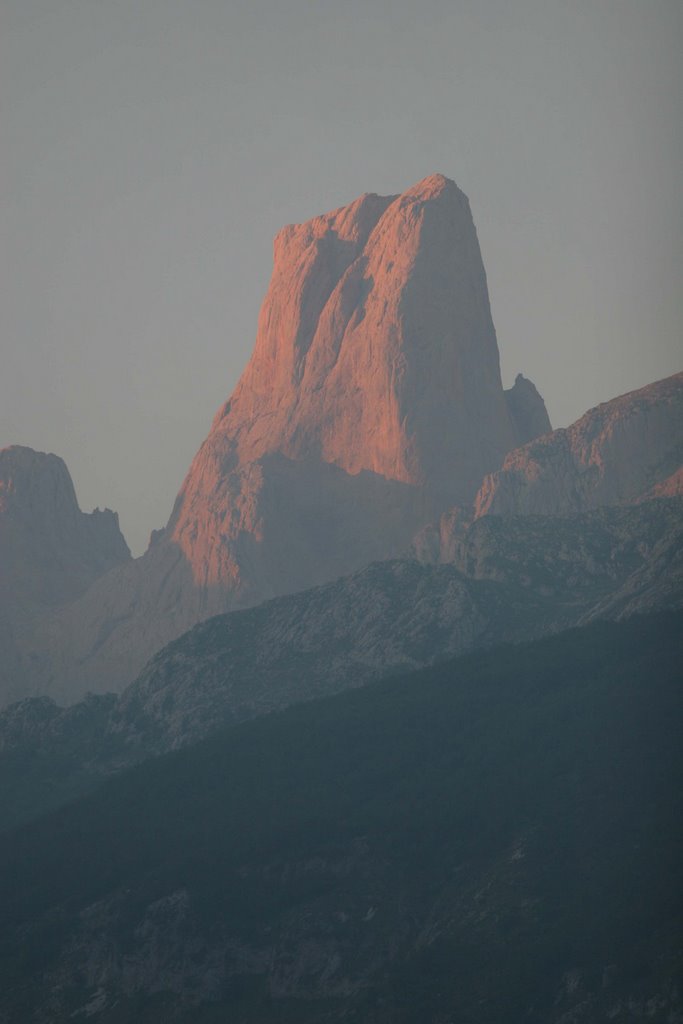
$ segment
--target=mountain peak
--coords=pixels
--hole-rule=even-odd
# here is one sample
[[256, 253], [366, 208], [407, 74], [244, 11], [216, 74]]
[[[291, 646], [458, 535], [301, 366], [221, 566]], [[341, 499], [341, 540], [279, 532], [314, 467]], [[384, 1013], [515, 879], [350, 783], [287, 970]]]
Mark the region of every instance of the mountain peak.
[[424, 201], [435, 199], [445, 194], [451, 197], [467, 200], [467, 198], [454, 181], [440, 173], [434, 173], [424, 178], [410, 187], [403, 193], [403, 197], [412, 197]]
[[450, 500], [470, 500], [483, 473], [495, 468], [517, 440], [503, 394], [495, 332], [491, 318], [485, 274], [468, 200], [454, 182], [435, 173], [396, 196], [363, 195], [350, 204], [301, 224], [287, 226], [275, 237], [273, 277], [260, 314], [255, 350], [237, 388], [214, 422], [210, 443], [219, 442], [223, 458], [229, 448], [240, 463], [277, 450], [290, 459], [318, 458], [353, 474], [366, 470], [388, 479], [419, 485]]
[[28, 604], [44, 607], [77, 597], [101, 574], [130, 558], [130, 552], [120, 531], [116, 514], [108, 510], [85, 513], [80, 511], [69, 471], [61, 457], [18, 445], [0, 449], [0, 623]]
[[57, 455], [37, 451], [27, 446], [13, 445], [0, 449], [0, 514], [10, 515], [30, 513], [44, 518], [63, 515], [71, 516], [74, 508], [78, 508], [72, 481], [64, 461]]
[[54, 677], [55, 635], [71, 645], [62, 677], [71, 688], [96, 675], [100, 686], [120, 686], [163, 643], [205, 617], [328, 581], [407, 551], [416, 532], [451, 506], [471, 503], [484, 475], [498, 468], [520, 437], [501, 383], [498, 349], [478, 239], [467, 198], [449, 178], [434, 173], [397, 195], [363, 194], [351, 203], [282, 229], [275, 238], [272, 279], [260, 312], [254, 351], [235, 390], [219, 412], [184, 481], [168, 523], [143, 558], [98, 580], [85, 598], [65, 610], [45, 642], [47, 671]]
[[509, 412], [516, 430], [519, 444], [524, 444], [551, 431], [552, 429], [544, 401], [532, 381], [518, 373], [512, 388], [506, 390], [505, 395]]

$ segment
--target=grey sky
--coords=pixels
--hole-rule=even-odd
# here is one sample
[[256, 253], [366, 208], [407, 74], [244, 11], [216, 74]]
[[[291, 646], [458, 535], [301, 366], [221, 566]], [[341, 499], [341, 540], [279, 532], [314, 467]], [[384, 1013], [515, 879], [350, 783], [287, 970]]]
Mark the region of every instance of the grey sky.
[[538, 384], [555, 425], [565, 425], [593, 404], [681, 369], [683, 219], [680, 192], [683, 149], [682, 82], [683, 4], [678, 0], [476, 0], [469, 2], [248, 0], [0, 0], [1, 268], [0, 444], [22, 443], [61, 454], [71, 469], [82, 508], [115, 507], [130, 545], [140, 552], [152, 528], [163, 525], [192, 456], [207, 432], [212, 416], [235, 384], [253, 345], [257, 311], [270, 274], [272, 237], [279, 228], [348, 202], [365, 191], [397, 192], [435, 170], [454, 178], [470, 197], [486, 266], [506, 386], [520, 369]]

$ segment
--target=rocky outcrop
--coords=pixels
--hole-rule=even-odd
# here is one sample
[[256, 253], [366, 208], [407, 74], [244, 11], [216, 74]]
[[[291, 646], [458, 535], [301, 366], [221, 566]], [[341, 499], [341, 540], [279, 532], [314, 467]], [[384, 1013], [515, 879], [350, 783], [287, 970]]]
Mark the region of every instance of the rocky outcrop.
[[507, 514], [568, 515], [604, 505], [615, 505], [633, 501], [667, 481], [665, 493], [675, 493], [677, 474], [683, 462], [683, 377], [681, 373], [604, 403], [588, 412], [569, 428], [556, 430], [510, 453], [499, 470], [485, 479], [475, 500], [475, 515]]
[[552, 430], [551, 424], [544, 401], [533, 383], [519, 373], [512, 388], [505, 391], [505, 396], [509, 412], [514, 426], [518, 444], [523, 445], [532, 440], [548, 433]]
[[[347, 522], [359, 501], [364, 508], [363, 523], [350, 530], [342, 561], [344, 572], [359, 567], [368, 557], [366, 540], [381, 519], [385, 550], [373, 543], [373, 557], [388, 557], [404, 546], [414, 525], [456, 501], [471, 500], [484, 473], [495, 468], [520, 439], [505, 399], [483, 265], [467, 199], [452, 181], [435, 174], [398, 196], [365, 195], [347, 207], [282, 230], [275, 240], [273, 277], [261, 311], [254, 353], [235, 391], [217, 417], [186, 478], [167, 529], [167, 538], [181, 549], [200, 587], [217, 586], [266, 596], [332, 577], [339, 569], [339, 555], [326, 541], [315, 551], [316, 535], [328, 533], [335, 520]], [[306, 539], [290, 551], [282, 544], [275, 573], [272, 556], [265, 556], [265, 582], [254, 580], [254, 565], [276, 534], [291, 530], [288, 505], [301, 505], [298, 479], [278, 495], [275, 517], [267, 493], [284, 472], [293, 477], [307, 473]], [[381, 503], [401, 510], [389, 518]], [[345, 475], [330, 474], [329, 465]]]
[[561, 598], [566, 606], [583, 607], [578, 622], [602, 616], [617, 618], [679, 606], [683, 603], [683, 498], [650, 500], [624, 507], [607, 506], [574, 516], [485, 516], [474, 520], [461, 509], [454, 509], [434, 525], [421, 532], [413, 545], [417, 557], [426, 564], [452, 565], [470, 579], [512, 583], [530, 589], [548, 603]]
[[[371, 680], [422, 666], [504, 637], [507, 617], [501, 607], [512, 593], [501, 586], [501, 600], [491, 600], [491, 588], [466, 579], [453, 566], [425, 566], [413, 561], [397, 560], [374, 564], [350, 576], [300, 594], [280, 598], [254, 608], [217, 617], [199, 625], [159, 653], [119, 698], [111, 718], [111, 732], [124, 734], [128, 747], [159, 751], [184, 746], [214, 730], [219, 722], [229, 724], [275, 711], [293, 704], [368, 684]], [[535, 607], [529, 621], [540, 613], [533, 596], [514, 593], [522, 608]]]
[[[221, 727], [437, 662], [448, 657], [507, 641], [524, 641], [599, 618], [623, 619], [636, 614], [683, 608], [683, 498], [655, 500], [621, 508], [606, 507], [575, 517], [488, 516], [469, 523], [452, 515], [443, 519], [439, 530], [424, 531], [416, 548], [422, 562], [399, 560], [377, 563], [332, 583], [205, 621], [160, 651], [121, 696], [95, 696], [63, 709], [44, 697], [22, 702], [0, 713], [0, 828], [95, 785], [101, 777], [146, 757], [188, 745]], [[21, 806], [17, 806], [16, 788], [25, 794]]]
[[43, 636], [44, 623], [55, 611], [83, 595], [94, 582], [114, 567], [130, 562], [130, 552], [120, 531], [116, 514], [109, 510], [96, 510], [89, 514], [81, 512], [67, 467], [59, 457], [20, 446], [13, 446], [0, 450], [0, 652], [0, 705], [28, 693], [42, 690], [42, 678], [33, 676], [32, 659], [38, 635]]
[[123, 689], [155, 651], [203, 618], [317, 585], [357, 570], [372, 561], [397, 557], [407, 551], [415, 532], [454, 503], [471, 501], [484, 474], [498, 467], [506, 453], [538, 426], [545, 430], [541, 401], [530, 382], [517, 383], [507, 398], [501, 383], [498, 348], [489, 306], [486, 278], [468, 200], [452, 181], [435, 174], [397, 196], [364, 195], [348, 206], [282, 230], [275, 239], [273, 276], [260, 315], [254, 353], [229, 401], [220, 411], [183, 484], [168, 523], [142, 559], [107, 574], [83, 598], [55, 615], [33, 647], [33, 687], [61, 699], [75, 699], [88, 689]]
[[[0, 755], [18, 753], [20, 773], [35, 750], [56, 760], [70, 790], [149, 755], [183, 747], [220, 727], [353, 687], [359, 687], [388, 674], [406, 671], [505, 637], [505, 596], [513, 597], [516, 610], [532, 608], [527, 618], [536, 625], [544, 619], [535, 597], [500, 585], [492, 602], [490, 585], [469, 582], [452, 565], [438, 566], [396, 560], [374, 564], [350, 576], [310, 590], [209, 619], [165, 647], [121, 695], [91, 695], [63, 709], [46, 697], [34, 697], [0, 711]], [[14, 805], [12, 767], [0, 760], [0, 830]]]
[[[250, 462], [273, 450], [297, 460], [315, 457], [355, 474], [367, 470], [387, 479], [423, 485], [426, 490], [453, 501], [474, 493], [486, 464], [494, 468], [518, 438], [508, 416], [500, 378], [498, 348], [490, 312], [486, 278], [468, 200], [452, 181], [435, 174], [395, 197], [365, 195], [347, 207], [281, 231], [275, 240], [273, 277], [261, 311], [254, 353], [232, 397], [216, 418], [206, 448], [234, 452], [239, 463]], [[191, 470], [181, 497], [186, 506], [200, 483], [209, 486], [203, 452], [196, 474]]]
[[27, 447], [11, 446], [0, 451], [0, 591], [3, 601], [18, 603], [28, 602], [45, 606], [61, 604], [78, 597], [100, 576], [113, 567], [130, 559], [130, 552], [120, 531], [116, 512], [98, 509], [88, 514], [80, 511], [72, 481], [65, 463], [58, 456], [35, 451]]
[[158, 751], [186, 744], [213, 730], [218, 722], [235, 722], [421, 666], [480, 647], [511, 640], [526, 640], [600, 617], [624, 618], [630, 615], [683, 607], [683, 499], [652, 501], [630, 508], [601, 509], [575, 518], [533, 517], [488, 517], [475, 521], [438, 565], [397, 560], [375, 565], [331, 584], [203, 623], [159, 653], [120, 698], [113, 713], [111, 730], [124, 732], [128, 743], [159, 744]]

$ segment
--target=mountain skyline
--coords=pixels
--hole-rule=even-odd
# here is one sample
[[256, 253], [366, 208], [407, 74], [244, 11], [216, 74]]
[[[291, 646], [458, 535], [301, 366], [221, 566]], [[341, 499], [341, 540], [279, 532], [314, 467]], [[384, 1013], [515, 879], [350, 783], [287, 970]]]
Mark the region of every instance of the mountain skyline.
[[486, 514], [559, 516], [680, 493], [683, 375], [679, 373], [598, 405], [569, 428], [553, 430], [543, 399], [532, 382], [519, 373], [512, 388], [504, 389], [483, 261], [468, 198], [451, 179], [434, 173], [393, 196], [364, 193], [348, 205], [285, 228], [276, 237], [271, 281], [261, 309], [253, 353], [234, 391], [220, 405], [207, 436], [194, 457], [163, 528], [154, 532], [143, 556], [131, 559], [115, 513], [81, 513], [63, 460], [18, 447], [0, 450], [0, 536], [5, 577], [0, 617], [5, 657], [0, 674], [0, 699], [5, 702], [44, 693], [71, 703], [88, 691], [122, 690], [160, 649], [202, 620], [346, 577], [373, 562], [407, 557], [421, 532], [454, 529], [453, 543], [472, 520]]
[[3, 374], [0, 379], [0, 445], [21, 444], [62, 455], [73, 475], [83, 509], [106, 505], [119, 513], [124, 534], [136, 555], [163, 522], [190, 460], [206, 433], [213, 412], [232, 389], [249, 357], [269, 268], [271, 239], [280, 228], [349, 201], [361, 192], [396, 193], [436, 169], [455, 179], [471, 198], [486, 266], [506, 388], [521, 367], [536, 382], [555, 426], [566, 426], [590, 407], [679, 370], [681, 306], [678, 182], [682, 145], [679, 113], [681, 10], [677, 3], [600, 5], [589, 10], [523, 0], [517, 5], [428, 2], [418, 12], [406, 3], [349, 4], [346, 13], [299, 2], [261, 18], [256, 6], [206, 4], [199, 19], [182, 0], [152, 1], [133, 11], [124, 0], [105, 5], [5, 1], [0, 44], [6, 171], [2, 179], [1, 227], [10, 252], [2, 285]]
[[[261, 311], [253, 355], [233, 393], [220, 406], [207, 437], [193, 459], [164, 528], [156, 532], [142, 558], [124, 559], [62, 604], [38, 599], [19, 604], [7, 593], [0, 618], [11, 654], [2, 668], [3, 685], [13, 693], [54, 692], [72, 698], [83, 685], [96, 691], [125, 686], [158, 649], [202, 619], [333, 580], [375, 561], [405, 555], [418, 531], [457, 504], [471, 504], [485, 475], [498, 468], [507, 452], [551, 426], [541, 395], [520, 375], [512, 389], [504, 391], [482, 257], [467, 196], [452, 181], [437, 173], [385, 198], [367, 192], [350, 204], [281, 231], [276, 239], [272, 278]], [[54, 474], [43, 482], [40, 469], [61, 465], [60, 496], [70, 490], [64, 463], [22, 448], [3, 450], [5, 469], [0, 475], [2, 520], [9, 529], [10, 563], [30, 571], [36, 539], [74, 532], [34, 513], [34, 493], [45, 494], [56, 518], [90, 520], [77, 510], [72, 487], [69, 500], [55, 500]], [[60, 539], [50, 553], [57, 575], [71, 572]], [[39, 560], [33, 572], [51, 591], [63, 588], [61, 581], [48, 579]], [[78, 560], [91, 564], [91, 553], [71, 544]]]
[[[144, 557], [132, 559], [113, 512], [81, 513], [67, 467], [59, 457], [17, 447], [0, 450], [0, 552], [4, 586], [0, 588], [0, 636], [4, 649], [0, 688], [0, 706], [30, 694], [47, 694], [69, 703], [88, 692], [122, 688], [154, 653], [163, 660], [163, 646], [194, 624], [227, 610], [254, 607], [278, 592], [294, 612], [298, 592], [309, 598], [320, 580], [353, 586], [353, 569], [373, 561], [370, 570], [396, 558], [410, 575], [410, 562], [453, 565], [471, 581], [517, 579], [523, 590], [502, 597], [501, 605], [530, 609], [524, 589], [537, 587], [541, 605], [578, 583], [580, 589], [592, 580], [605, 558], [610, 566], [591, 610], [573, 596], [554, 623], [545, 614], [535, 620], [544, 632], [596, 617], [619, 618], [660, 608], [679, 608], [682, 576], [680, 526], [683, 485], [679, 439], [683, 428], [683, 376], [683, 372], [591, 409], [572, 426], [549, 432], [509, 452], [499, 470], [485, 476], [471, 503], [452, 507], [414, 531], [427, 510], [423, 487], [412, 488], [361, 473], [360, 487], [339, 468], [310, 461], [302, 467], [277, 452], [220, 476], [222, 409], [216, 417], [220, 447], [211, 456], [211, 434], [193, 462], [165, 531], [158, 531]], [[547, 413], [533, 385], [521, 377], [505, 396], [512, 410], [531, 393], [530, 411]], [[581, 521], [595, 511], [593, 537], [581, 536]], [[293, 520], [277, 515], [282, 497], [292, 504]], [[625, 555], [629, 578], [620, 578], [616, 566]], [[519, 636], [535, 635], [532, 615]], [[238, 476], [246, 494], [230, 493]], [[238, 529], [240, 505], [249, 513]], [[322, 517], [317, 539], [313, 512]]]
[[1, 230], [8, 252], [0, 284], [0, 1024], [85, 1020], [98, 1024], [508, 1024], [667, 1024], [683, 1020], [682, 811], [683, 407], [680, 171], [683, 154], [683, 6], [675, 0], [605, 0], [604, 4], [490, 0], [290, 0], [145, 0], [0, 0]]

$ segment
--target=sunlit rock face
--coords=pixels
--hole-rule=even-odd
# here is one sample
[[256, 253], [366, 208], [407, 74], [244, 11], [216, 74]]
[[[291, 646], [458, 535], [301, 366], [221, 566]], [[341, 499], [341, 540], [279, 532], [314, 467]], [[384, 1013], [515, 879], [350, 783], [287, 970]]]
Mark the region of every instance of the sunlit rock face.
[[348, 206], [282, 230], [275, 239], [273, 276], [261, 310], [254, 352], [231, 398], [218, 412], [209, 435], [193, 461], [168, 522], [142, 559], [112, 571], [51, 621], [34, 652], [34, 673], [43, 674], [43, 691], [67, 700], [87, 689], [122, 689], [155, 651], [195, 623], [209, 616], [314, 586], [407, 551], [415, 532], [457, 502], [471, 502], [484, 475], [500, 466], [505, 455], [534, 430], [549, 427], [542, 401], [528, 381], [521, 405], [503, 391], [484, 268], [468, 200], [452, 181], [435, 174], [397, 196], [364, 195]]
[[[502, 388], [497, 343], [490, 312], [485, 274], [468, 200], [452, 181], [435, 174], [397, 197], [366, 195], [345, 207], [302, 224], [285, 227], [275, 239], [273, 277], [261, 311], [254, 353], [232, 397], [218, 413], [209, 436], [190, 469], [169, 526], [169, 535], [182, 549], [203, 584], [230, 580], [239, 570], [232, 547], [243, 534], [265, 543], [267, 504], [256, 497], [267, 490], [265, 458], [275, 453], [293, 462], [337, 467], [350, 477], [369, 472], [381, 480], [410, 485], [399, 500], [409, 513], [404, 526], [411, 530], [416, 520], [455, 502], [471, 500], [484, 473], [498, 467], [507, 451], [528, 437], [520, 434]], [[360, 481], [347, 482], [354, 503], [364, 488]], [[311, 528], [325, 528], [312, 514], [316, 498], [311, 494]], [[286, 504], [278, 509], [280, 524], [287, 515]], [[540, 429], [551, 429], [546, 415]], [[419, 487], [420, 499], [407, 493]], [[400, 529], [402, 544], [409, 534]]]
[[682, 372], [593, 408], [568, 428], [549, 433], [508, 454], [500, 470], [485, 479], [475, 501], [475, 514], [523, 514], [566, 515], [599, 507], [635, 501], [645, 496], [674, 496], [680, 489], [680, 468], [683, 462], [683, 376]]
[[477, 485], [483, 465], [495, 466], [516, 441], [502, 393], [497, 343], [490, 313], [485, 274], [468, 200], [452, 181], [435, 174], [397, 197], [363, 196], [348, 207], [281, 231], [276, 239], [273, 278], [261, 312], [254, 354], [235, 392], [214, 423], [211, 440], [227, 436], [242, 462], [276, 450], [291, 458], [318, 457], [353, 474], [366, 469], [387, 478], [426, 486], [428, 490], [462, 495]]

